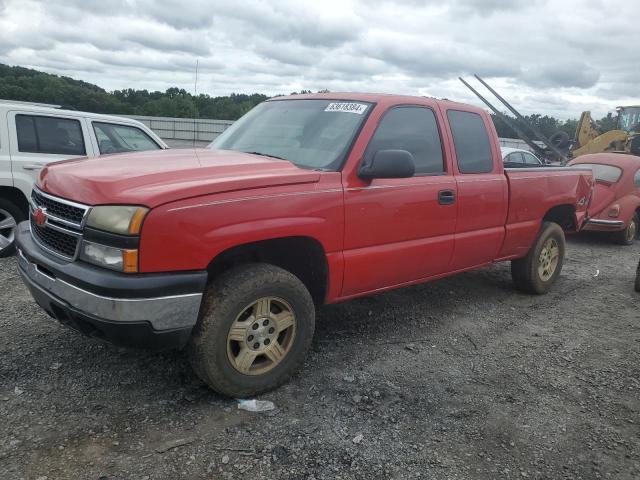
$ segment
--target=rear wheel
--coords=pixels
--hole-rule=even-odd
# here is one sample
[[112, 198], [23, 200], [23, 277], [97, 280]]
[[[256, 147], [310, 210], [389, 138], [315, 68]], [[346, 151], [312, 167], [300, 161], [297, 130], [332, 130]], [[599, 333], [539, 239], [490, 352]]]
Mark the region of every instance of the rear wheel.
[[311, 344], [315, 326], [315, 310], [311, 295], [299, 279], [287, 271], [275, 266], [266, 264], [249, 264], [234, 269], [224, 274], [210, 285], [206, 293], [202, 308], [202, 314], [189, 345], [191, 363], [198, 376], [214, 390], [225, 395], [236, 397], [252, 396], [275, 388], [285, 382], [301, 365]]
[[0, 258], [12, 255], [15, 251], [15, 231], [18, 223], [25, 220], [25, 215], [19, 207], [10, 201], [5, 199], [0, 199]]
[[536, 240], [526, 257], [511, 261], [511, 269], [512, 277], [517, 288], [525, 292], [535, 294], [542, 294], [547, 293], [558, 277], [562, 269], [565, 251], [565, 241], [564, 232], [558, 224], [550, 222], [544, 222]]
[[637, 214], [634, 215], [625, 229], [619, 232], [615, 232], [615, 238], [616, 242], [622, 245], [632, 245], [634, 241], [638, 231], [639, 220]]

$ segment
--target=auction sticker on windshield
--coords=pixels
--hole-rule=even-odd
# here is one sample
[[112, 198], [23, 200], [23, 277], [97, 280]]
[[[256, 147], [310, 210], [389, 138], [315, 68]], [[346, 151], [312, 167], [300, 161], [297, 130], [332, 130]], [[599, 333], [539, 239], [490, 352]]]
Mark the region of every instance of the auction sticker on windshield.
[[352, 102], [331, 102], [325, 109], [326, 112], [342, 112], [353, 113], [361, 115], [365, 112], [368, 106], [367, 104], [356, 103]]

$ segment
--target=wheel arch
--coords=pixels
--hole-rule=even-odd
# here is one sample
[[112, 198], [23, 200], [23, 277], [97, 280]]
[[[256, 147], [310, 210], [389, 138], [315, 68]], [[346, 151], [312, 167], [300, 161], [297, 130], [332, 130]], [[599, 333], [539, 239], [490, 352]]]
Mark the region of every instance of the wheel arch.
[[553, 207], [548, 210], [543, 217], [542, 222], [552, 222], [557, 224], [565, 231], [574, 231], [577, 229], [576, 222], [576, 206], [569, 204], [561, 204]]
[[223, 273], [236, 266], [247, 263], [260, 262], [268, 263], [283, 268], [299, 278], [309, 291], [316, 306], [324, 304], [327, 296], [329, 285], [329, 269], [325, 251], [321, 243], [317, 239], [307, 236], [285, 236], [246, 243], [233, 246], [217, 254], [211, 261], [207, 267], [210, 282]]
[[27, 199], [21, 190], [15, 187], [7, 186], [0, 186], [0, 198], [2, 198], [10, 201], [16, 205], [21, 209], [25, 216], [28, 216], [28, 201]]

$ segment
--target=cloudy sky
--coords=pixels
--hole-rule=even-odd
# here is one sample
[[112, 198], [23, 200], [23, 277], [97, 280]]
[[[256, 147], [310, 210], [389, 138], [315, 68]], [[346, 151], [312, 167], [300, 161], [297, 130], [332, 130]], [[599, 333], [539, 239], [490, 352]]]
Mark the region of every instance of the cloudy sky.
[[524, 113], [551, 114], [561, 118], [576, 117], [587, 108], [599, 117], [619, 104], [640, 103], [640, 1], [634, 0], [612, 6], [607, 0], [324, 0], [320, 1], [200, 0], [0, 0], [0, 63], [25, 66], [93, 82], [108, 90], [127, 88], [165, 89], [174, 85], [193, 91], [196, 58], [199, 62], [199, 91], [215, 96], [234, 92], [276, 94], [299, 90], [366, 91], [425, 95], [479, 103], [456, 78], [479, 73]]

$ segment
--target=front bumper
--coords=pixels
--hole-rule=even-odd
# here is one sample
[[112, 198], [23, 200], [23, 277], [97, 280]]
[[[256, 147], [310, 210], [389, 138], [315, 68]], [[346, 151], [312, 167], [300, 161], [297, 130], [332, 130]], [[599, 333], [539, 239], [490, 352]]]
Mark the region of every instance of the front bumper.
[[197, 321], [207, 276], [206, 271], [153, 274], [124, 274], [103, 269], [80, 262], [65, 262], [52, 257], [35, 244], [31, 236], [28, 221], [17, 226], [16, 239], [19, 272], [37, 303], [54, 318], [62, 323], [88, 335], [101, 338], [116, 344], [157, 349], [180, 348], [186, 344]]
[[621, 220], [615, 220], [601, 219], [591, 218], [587, 223], [584, 228], [584, 230], [591, 231], [619, 231], [624, 229], [626, 224]]

